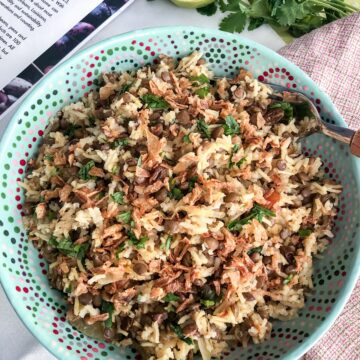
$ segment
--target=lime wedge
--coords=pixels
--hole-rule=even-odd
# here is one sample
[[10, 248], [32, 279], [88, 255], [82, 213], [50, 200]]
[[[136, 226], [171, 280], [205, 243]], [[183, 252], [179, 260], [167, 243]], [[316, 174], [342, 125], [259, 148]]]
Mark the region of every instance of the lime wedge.
[[174, 4], [180, 7], [189, 8], [196, 8], [203, 7], [215, 1], [213, 0], [171, 0]]

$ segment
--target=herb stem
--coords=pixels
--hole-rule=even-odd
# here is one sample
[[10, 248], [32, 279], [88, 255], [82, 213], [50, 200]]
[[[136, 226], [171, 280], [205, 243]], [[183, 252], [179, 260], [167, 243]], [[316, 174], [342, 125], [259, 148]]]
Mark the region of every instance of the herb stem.
[[342, 10], [345, 8], [339, 6], [339, 8], [338, 8], [327, 3], [323, 1], [319, 0], [312, 0], [312, 2], [314, 5], [318, 5], [323, 7], [329, 9], [333, 10], [344, 16], [348, 15], [347, 14], [347, 13]]

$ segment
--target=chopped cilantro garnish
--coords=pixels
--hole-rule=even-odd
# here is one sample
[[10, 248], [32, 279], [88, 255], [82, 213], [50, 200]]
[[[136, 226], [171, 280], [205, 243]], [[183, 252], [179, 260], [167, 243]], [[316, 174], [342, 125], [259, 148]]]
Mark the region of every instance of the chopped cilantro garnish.
[[261, 253], [261, 252], [263, 248], [262, 246], [258, 246], [260, 247], [256, 247], [251, 249], [246, 253], [249, 255], [251, 255], [255, 253]]
[[169, 235], [166, 240], [165, 243], [161, 244], [160, 248], [163, 249], [167, 250], [168, 251], [170, 249], [171, 243], [173, 239], [172, 236]]
[[310, 229], [301, 229], [298, 231], [298, 235], [302, 238], [305, 238], [309, 236], [312, 232]]
[[54, 156], [51, 154], [45, 154], [44, 157], [45, 160], [49, 161], [53, 161], [54, 160]]
[[189, 134], [185, 135], [184, 135], [182, 139], [184, 143], [185, 143], [189, 144], [191, 141], [189, 137]]
[[295, 275], [291, 274], [289, 275], [284, 279], [283, 284], [285, 285], [289, 283], [290, 283], [294, 276]]
[[211, 290], [207, 292], [205, 297], [201, 299], [200, 298], [200, 303], [206, 308], [208, 308], [214, 306], [220, 302], [221, 300], [221, 295], [217, 295], [214, 290]]
[[128, 145], [128, 139], [126, 138], [121, 138], [123, 139], [118, 139], [114, 141], [111, 145], [112, 149], [114, 149], [118, 147], [123, 147]]
[[115, 192], [115, 193], [111, 195], [112, 200], [118, 204], [123, 205], [124, 203], [124, 192], [120, 191], [121, 192]]
[[166, 302], [176, 301], [180, 300], [180, 297], [177, 295], [173, 293], [169, 293], [162, 299]]
[[142, 96], [141, 99], [149, 108], [154, 109], [167, 109], [169, 108], [169, 104], [161, 97], [151, 94], [146, 94]]
[[171, 323], [170, 326], [171, 328], [175, 333], [179, 339], [183, 341], [189, 345], [192, 345], [193, 343], [192, 339], [188, 337], [186, 337], [183, 333], [182, 329], [179, 325]]
[[176, 184], [174, 179], [170, 178], [169, 181], [170, 193], [170, 197], [176, 200], [180, 200], [184, 195], [184, 194], [180, 188], [176, 187]]
[[288, 124], [293, 118], [293, 108], [291, 104], [287, 102], [277, 102], [272, 104], [268, 107], [271, 109], [281, 108], [284, 112], [284, 119]]
[[128, 212], [124, 212], [116, 216], [116, 220], [119, 222], [125, 223], [126, 224], [130, 224], [131, 220], [131, 211], [126, 211]]
[[190, 192], [194, 189], [195, 185], [196, 181], [197, 183], [198, 177], [199, 176], [194, 176], [190, 178], [188, 182], [189, 183], [188, 190]]
[[232, 221], [228, 223], [227, 228], [231, 231], [240, 231], [243, 225], [247, 224], [252, 220], [256, 218], [259, 222], [262, 222], [264, 216], [274, 217], [275, 213], [272, 211], [256, 203], [255, 204], [248, 214], [244, 217], [241, 217]]
[[211, 137], [211, 134], [209, 129], [208, 126], [204, 120], [198, 120], [197, 123], [197, 128], [200, 133], [205, 137], [208, 139], [212, 138]]
[[199, 88], [195, 90], [195, 94], [199, 96], [202, 99], [206, 97], [209, 93], [210, 92], [210, 88], [209, 86], [205, 86], [200, 88]]
[[59, 250], [64, 255], [82, 260], [84, 257], [89, 247], [89, 243], [77, 244], [76, 245], [69, 239], [60, 239], [60, 240], [53, 236], [52, 235], [49, 241], [49, 245]]
[[81, 167], [78, 174], [81, 179], [84, 180], [88, 180], [92, 177], [89, 174], [90, 169], [95, 166], [95, 162], [92, 160], [89, 161], [89, 162]]
[[229, 159], [228, 166], [230, 170], [235, 164], [232, 160], [235, 153], [237, 153], [239, 149], [239, 145], [238, 144], [234, 144], [232, 150], [232, 151]]
[[140, 239], [137, 239], [135, 235], [132, 231], [128, 231], [129, 242], [134, 245], [137, 249], [145, 248], [145, 243], [147, 242], [148, 238], [147, 236], [140, 237]]
[[111, 328], [113, 323], [112, 319], [112, 315], [114, 311], [114, 305], [113, 303], [102, 300], [101, 309], [102, 313], [107, 313], [109, 314], [109, 318], [103, 322], [106, 328]]
[[199, 302], [207, 308], [209, 308], [215, 305], [217, 303], [213, 300], [209, 300], [205, 299], [206, 300], [201, 299], [203, 300], [199, 300], [201, 301]]
[[120, 91], [121, 94], [126, 93], [124, 92], [128, 92], [132, 85], [132, 83], [128, 84], [123, 85]]
[[190, 80], [195, 84], [192, 84], [197, 86], [202, 84], [206, 84], [210, 83], [210, 81], [208, 77], [206, 75], [202, 74], [198, 76], [194, 76], [190, 77]]
[[225, 135], [236, 135], [240, 134], [240, 127], [236, 120], [230, 115], [228, 115], [225, 119], [225, 123], [223, 126]]
[[125, 242], [123, 242], [123, 243], [119, 245], [120, 246], [116, 249], [115, 253], [116, 259], [119, 259], [120, 258], [120, 254], [123, 250], [124, 252], [124, 250], [126, 246]]
[[171, 190], [171, 197], [176, 200], [180, 200], [184, 195], [181, 189], [176, 187], [173, 187]]

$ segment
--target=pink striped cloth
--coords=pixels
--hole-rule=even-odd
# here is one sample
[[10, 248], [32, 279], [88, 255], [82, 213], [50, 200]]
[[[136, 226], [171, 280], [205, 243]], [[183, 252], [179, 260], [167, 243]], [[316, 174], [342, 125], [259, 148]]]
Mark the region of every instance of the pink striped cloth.
[[[298, 39], [278, 52], [297, 65], [303, 70], [329, 95], [347, 123], [352, 128], [357, 130], [360, 126], [360, 11], [346, 18], [333, 22]], [[307, 360], [360, 360], [360, 279], [350, 299], [342, 313], [331, 328], [322, 338], [302, 359]]]

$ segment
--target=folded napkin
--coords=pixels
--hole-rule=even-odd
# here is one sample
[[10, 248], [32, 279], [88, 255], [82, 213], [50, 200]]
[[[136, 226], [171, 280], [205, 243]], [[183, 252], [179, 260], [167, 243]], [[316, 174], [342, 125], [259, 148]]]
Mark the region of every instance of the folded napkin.
[[[333, 22], [298, 39], [278, 52], [297, 65], [313, 79], [330, 97], [350, 128], [356, 129], [360, 128], [360, 11], [349, 17]], [[342, 313], [331, 328], [323, 337], [302, 359], [307, 360], [360, 360], [360, 279], [350, 299]]]

